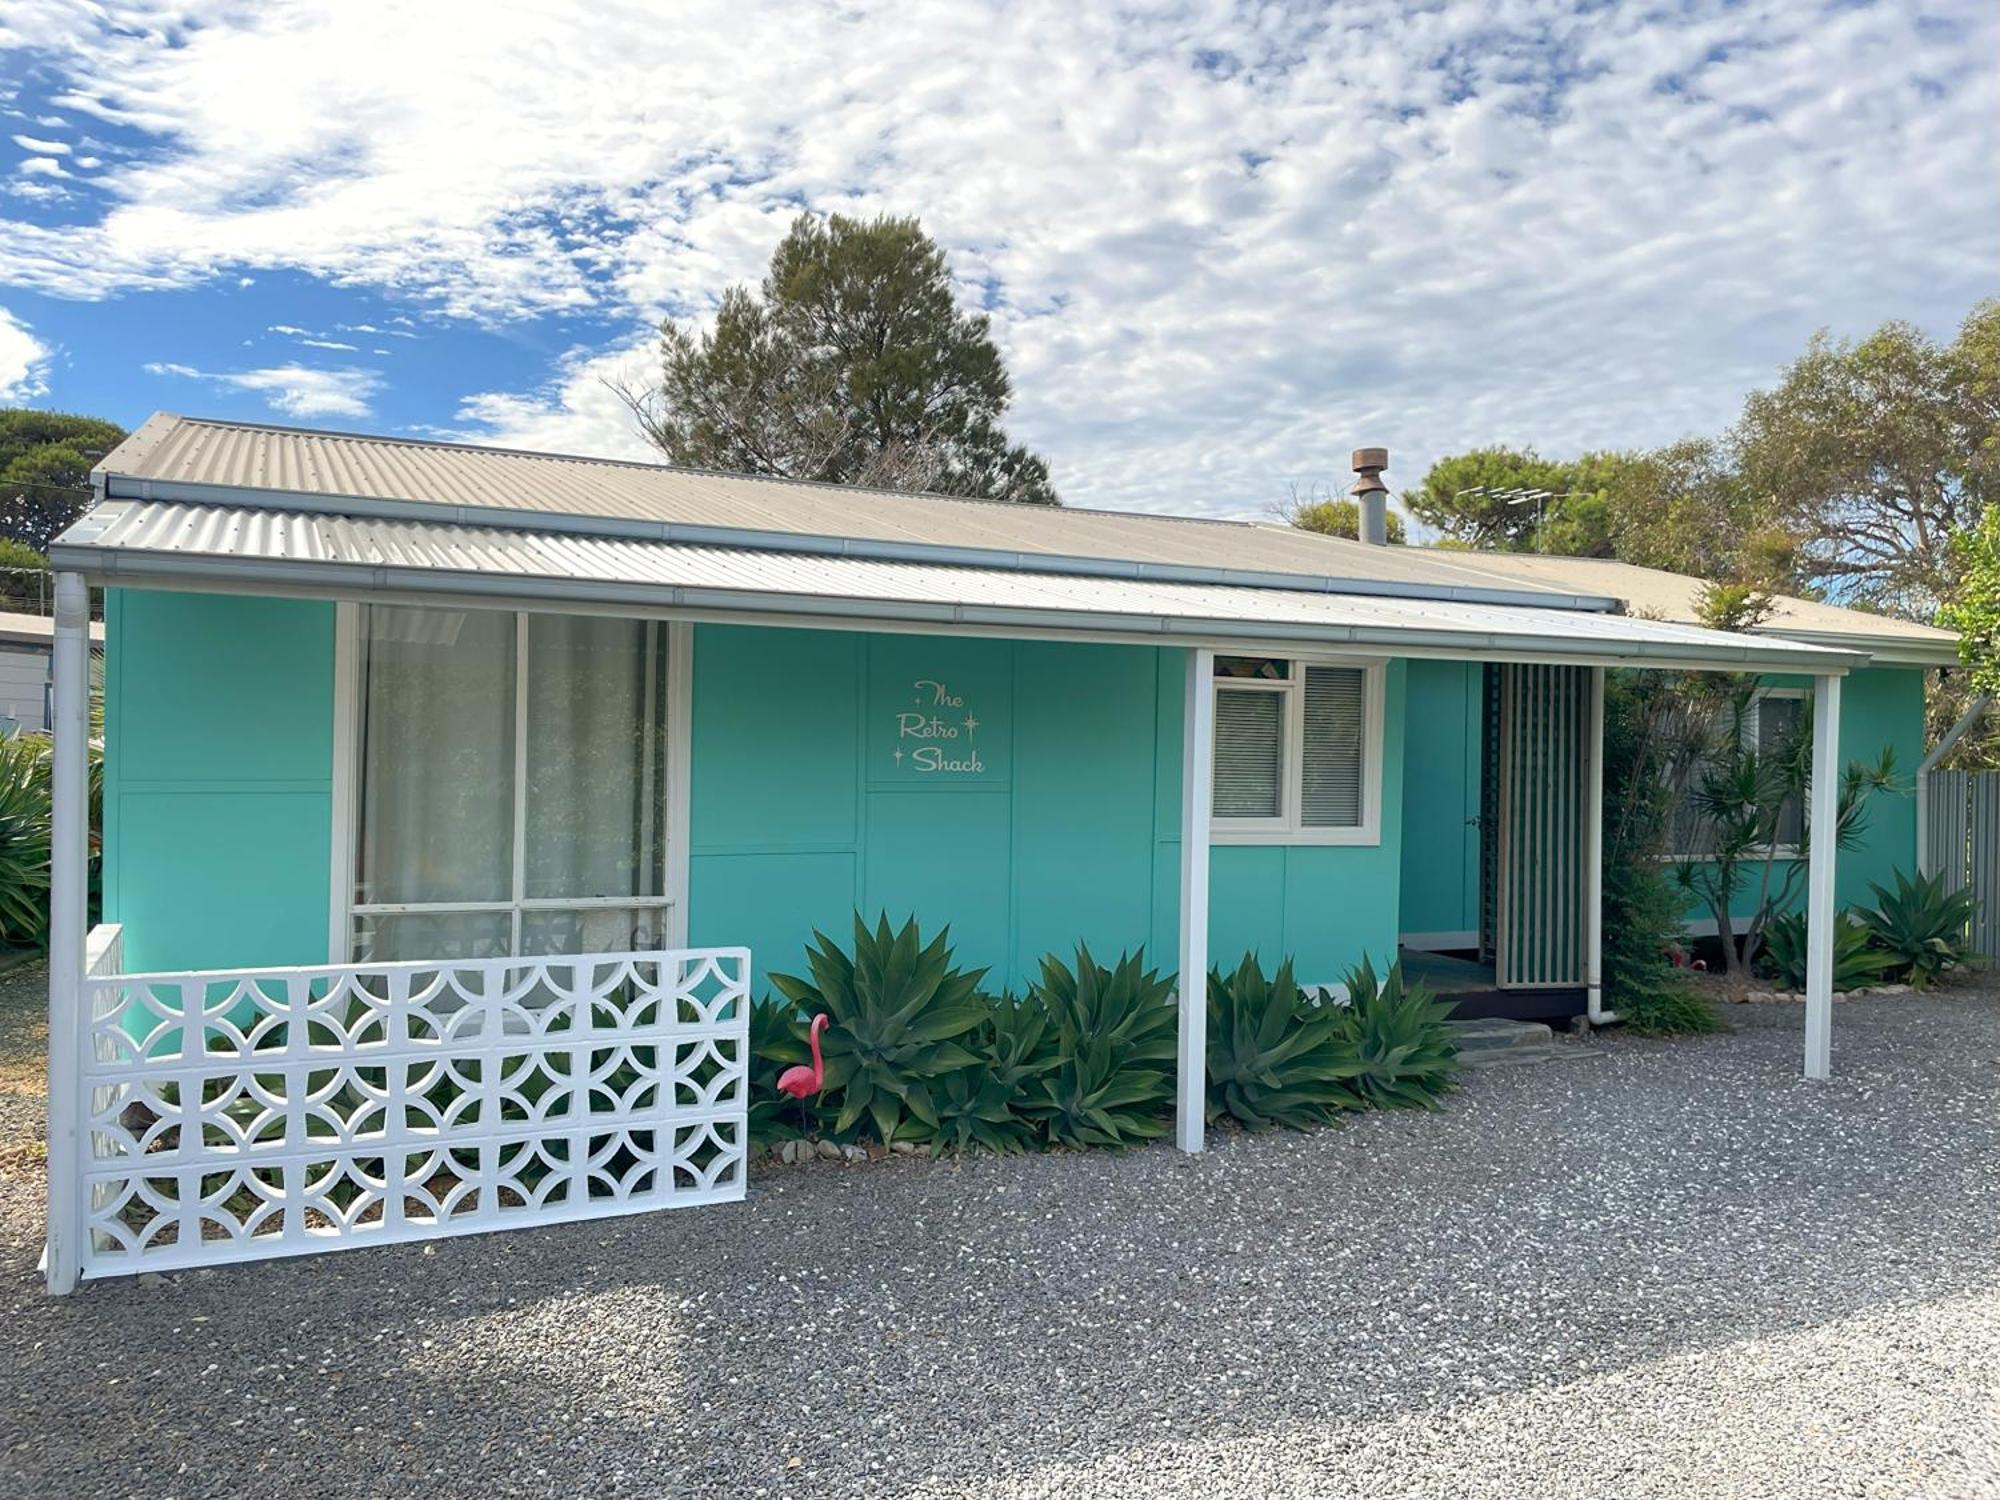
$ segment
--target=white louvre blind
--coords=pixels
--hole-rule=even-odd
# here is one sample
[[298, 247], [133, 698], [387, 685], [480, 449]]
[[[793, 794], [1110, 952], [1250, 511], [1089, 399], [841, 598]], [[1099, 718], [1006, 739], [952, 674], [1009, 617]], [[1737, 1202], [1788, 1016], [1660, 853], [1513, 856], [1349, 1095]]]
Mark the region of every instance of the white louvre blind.
[[1307, 666], [1303, 676], [1304, 730], [1301, 770], [1301, 823], [1307, 827], [1353, 827], [1362, 822], [1364, 695], [1365, 673], [1359, 668]]
[[1284, 693], [1276, 691], [1218, 688], [1215, 695], [1213, 814], [1218, 819], [1275, 818], [1282, 815], [1284, 715]]

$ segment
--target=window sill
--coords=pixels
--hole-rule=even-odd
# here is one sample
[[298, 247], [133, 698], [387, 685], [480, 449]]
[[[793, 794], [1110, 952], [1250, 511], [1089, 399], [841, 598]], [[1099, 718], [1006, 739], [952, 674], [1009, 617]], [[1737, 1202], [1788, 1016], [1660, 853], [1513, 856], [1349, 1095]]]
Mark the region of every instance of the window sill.
[[1333, 829], [1211, 829], [1209, 841], [1211, 846], [1380, 847], [1380, 829], [1360, 827]]

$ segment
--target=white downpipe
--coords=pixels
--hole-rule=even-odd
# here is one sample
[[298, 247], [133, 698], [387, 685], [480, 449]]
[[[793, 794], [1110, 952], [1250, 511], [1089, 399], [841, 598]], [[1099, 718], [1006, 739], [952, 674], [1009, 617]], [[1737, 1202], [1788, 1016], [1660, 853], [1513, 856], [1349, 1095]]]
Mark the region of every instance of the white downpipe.
[[82, 574], [64, 570], [54, 580], [51, 880], [49, 946], [48, 1209], [45, 1268], [47, 1291], [56, 1296], [74, 1291], [80, 1276], [82, 1253], [81, 1020], [82, 983], [87, 935], [89, 671], [88, 589]]
[[1811, 772], [1807, 917], [1808, 957], [1806, 991], [1805, 1076], [1818, 1081], [1830, 1078], [1835, 864], [1839, 789], [1839, 728], [1841, 678], [1824, 674], [1814, 678], [1812, 768]]
[[1585, 835], [1587, 1020], [1592, 1027], [1618, 1021], [1618, 1013], [1604, 1009], [1602, 964], [1603, 907], [1604, 734], [1606, 671], [1603, 667], [1590, 668], [1587, 789], [1588, 793]]
[[1214, 731], [1213, 692], [1214, 652], [1205, 646], [1186, 652], [1182, 786], [1180, 946], [1179, 950], [1176, 1139], [1180, 1150], [1196, 1154], [1205, 1148], [1206, 979], [1208, 968], [1209, 873]]
[[1918, 874], [1927, 876], [1932, 873], [1929, 789], [1931, 773], [1990, 707], [1992, 700], [1988, 694], [1977, 694], [1972, 698], [1961, 716], [1921, 763], [1916, 773]]

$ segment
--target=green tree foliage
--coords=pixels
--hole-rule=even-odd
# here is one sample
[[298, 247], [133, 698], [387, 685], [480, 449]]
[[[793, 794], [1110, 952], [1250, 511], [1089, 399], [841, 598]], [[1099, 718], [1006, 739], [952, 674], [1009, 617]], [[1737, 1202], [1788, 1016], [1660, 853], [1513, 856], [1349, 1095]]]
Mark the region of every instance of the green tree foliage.
[[1669, 956], [1685, 942], [1683, 900], [1666, 859], [1673, 802], [1668, 773], [1681, 701], [1672, 681], [1658, 672], [1608, 672], [1605, 685], [1602, 970], [1607, 1005], [1627, 1024], [1656, 1035], [1718, 1030], [1721, 1020]]
[[125, 432], [113, 423], [90, 417], [25, 408], [0, 408], [0, 538], [24, 544], [38, 554], [83, 511], [90, 497], [88, 475], [98, 458], [124, 438]]
[[[1284, 513], [1288, 524], [1302, 530], [1353, 540], [1360, 538], [1360, 515], [1358, 503], [1350, 499], [1330, 496], [1296, 496]], [[1387, 541], [1394, 546], [1404, 544], [1407, 539], [1405, 522], [1399, 514], [1389, 511], [1386, 517]]]
[[1982, 516], [1978, 526], [1956, 536], [1953, 549], [1958, 576], [1956, 596], [1939, 611], [1939, 624], [1960, 634], [1959, 654], [1970, 670], [1973, 688], [1982, 693], [2000, 696], [2000, 507], [1990, 507]]
[[1000, 425], [1013, 393], [987, 316], [957, 309], [947, 257], [913, 218], [881, 217], [871, 221], [801, 214], [777, 248], [760, 288], [734, 287], [725, 293], [711, 331], [672, 321], [663, 324], [661, 383], [650, 391], [621, 391], [648, 436], [674, 463], [741, 472], [1045, 504], [1059, 503], [1044, 459], [1009, 440]]
[[1800, 539], [1793, 570], [1796, 581], [1838, 600], [1925, 620], [1953, 593], [1952, 536], [1978, 524], [2000, 477], [2000, 298], [1974, 308], [1952, 341], [1939, 344], [1908, 323], [1890, 322], [1854, 344], [1818, 334], [1776, 387], [1750, 396], [1732, 440], [1739, 472], [1769, 524]]
[[[1909, 324], [1892, 321], [1856, 343], [1818, 333], [1772, 388], [1749, 395], [1738, 423], [1715, 437], [1690, 437], [1652, 450], [1587, 454], [1573, 461], [1546, 460], [1531, 450], [1488, 448], [1440, 460], [1403, 500], [1409, 511], [1453, 543], [1616, 559], [1713, 580], [1756, 585], [1926, 621], [1957, 593], [1961, 569], [1973, 555], [1954, 547], [1953, 539], [1978, 524], [2000, 480], [2000, 298], [1976, 306], [1951, 341], [1934, 340]], [[1493, 491], [1548, 490], [1553, 499], [1509, 505]]]
[[1540, 503], [1511, 503], [1496, 492], [1525, 490], [1549, 492], [1551, 497], [1566, 497], [1576, 486], [1578, 465], [1542, 459], [1534, 451], [1492, 446], [1434, 462], [1419, 487], [1404, 491], [1400, 498], [1409, 513], [1451, 539], [1481, 548], [1523, 551], [1537, 550], [1537, 531], [1548, 517], [1564, 515], [1565, 498], [1552, 498]]

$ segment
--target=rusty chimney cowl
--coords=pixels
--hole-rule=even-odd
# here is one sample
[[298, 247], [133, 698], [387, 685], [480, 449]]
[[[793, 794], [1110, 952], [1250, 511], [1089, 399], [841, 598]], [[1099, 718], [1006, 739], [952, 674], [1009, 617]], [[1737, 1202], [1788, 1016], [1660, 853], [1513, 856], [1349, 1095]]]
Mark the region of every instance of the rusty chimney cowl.
[[1352, 466], [1358, 477], [1350, 492], [1358, 507], [1360, 540], [1371, 545], [1387, 545], [1387, 488], [1380, 476], [1390, 461], [1387, 448], [1373, 447], [1353, 450]]

